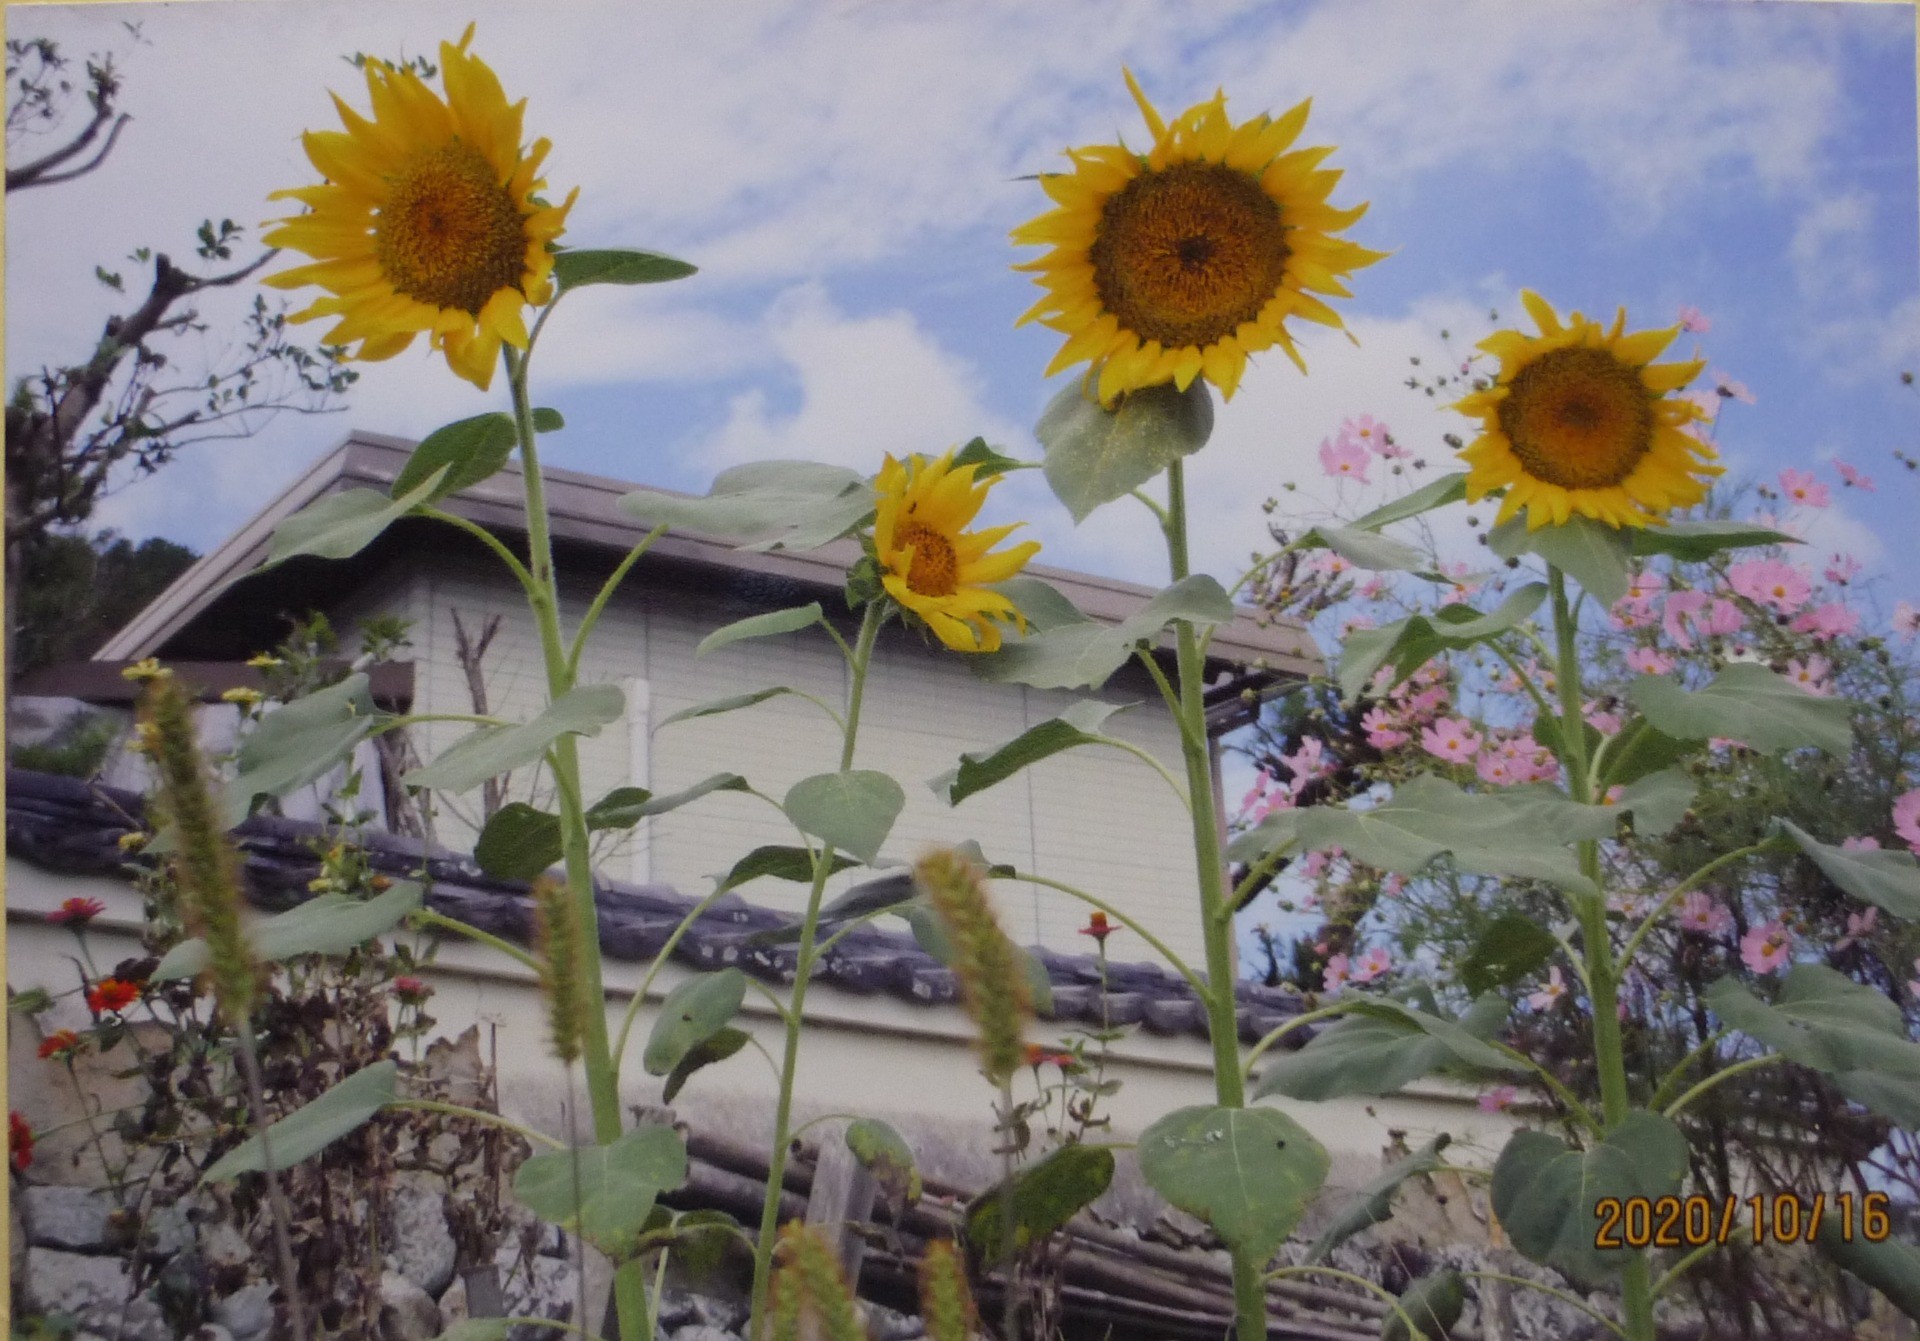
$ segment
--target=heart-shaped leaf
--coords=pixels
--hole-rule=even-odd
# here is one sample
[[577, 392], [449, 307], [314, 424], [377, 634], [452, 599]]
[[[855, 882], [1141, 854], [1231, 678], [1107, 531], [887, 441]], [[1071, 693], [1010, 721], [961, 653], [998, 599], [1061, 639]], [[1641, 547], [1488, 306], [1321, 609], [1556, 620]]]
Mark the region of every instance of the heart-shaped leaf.
[[725, 1060], [742, 1050], [752, 1039], [742, 1030], [729, 1026], [720, 1029], [688, 1050], [674, 1066], [663, 1084], [662, 1102], [670, 1105], [692, 1074], [705, 1067]]
[[1467, 472], [1455, 472], [1440, 477], [1400, 498], [1373, 510], [1350, 523], [1351, 530], [1377, 531], [1386, 526], [1465, 499]]
[[1035, 762], [1076, 746], [1104, 743], [1108, 739], [1099, 732], [1106, 720], [1123, 707], [1094, 700], [1083, 700], [988, 752], [962, 754], [958, 768], [932, 779], [929, 784], [937, 795], [952, 805], [1013, 776]]
[[811, 776], [793, 785], [782, 804], [789, 818], [803, 832], [819, 838], [871, 865], [905, 804], [905, 794], [899, 783], [885, 773], [865, 769]]
[[653, 729], [656, 732], [678, 722], [727, 713], [753, 706], [779, 696], [795, 694], [799, 692], [786, 686], [776, 686], [757, 691], [710, 700], [676, 712], [657, 723]]
[[592, 735], [624, 713], [624, 696], [618, 686], [610, 684], [580, 685], [550, 703], [534, 720], [514, 726], [484, 726], [451, 745], [431, 763], [406, 775], [403, 780], [410, 787], [459, 793], [473, 789], [492, 778], [540, 759], [551, 745], [564, 735]]
[[276, 528], [263, 571], [300, 555], [341, 560], [352, 556], [370, 544], [392, 523], [437, 495], [443, 474], [437, 470], [404, 495], [396, 499], [372, 489], [354, 489], [328, 495], [282, 521]]
[[685, 1183], [688, 1166], [684, 1141], [675, 1128], [643, 1124], [610, 1143], [540, 1154], [527, 1159], [515, 1174], [514, 1191], [519, 1200], [541, 1218], [572, 1228], [610, 1257], [620, 1262], [632, 1252], [654, 1209], [656, 1197]]
[[1399, 1298], [1399, 1311], [1388, 1314], [1382, 1324], [1381, 1341], [1410, 1341], [1408, 1319], [1426, 1341], [1445, 1341], [1464, 1311], [1466, 1300], [1463, 1276], [1456, 1270], [1447, 1267], [1414, 1280]]
[[473, 857], [483, 871], [499, 879], [530, 881], [557, 864], [564, 858], [560, 818], [523, 802], [512, 802], [503, 806], [488, 819], [474, 847]]
[[[739, 860], [719, 882], [720, 891], [730, 890], [755, 878], [770, 877], [805, 883], [813, 878], [812, 856], [807, 849], [793, 846], [765, 845], [755, 849]], [[831, 858], [830, 870], [834, 873], [861, 864], [836, 853]]]
[[227, 1181], [246, 1173], [266, 1170], [266, 1154], [270, 1149], [274, 1171], [289, 1169], [362, 1126], [396, 1097], [397, 1063], [386, 1060], [366, 1066], [348, 1076], [315, 1099], [233, 1148], [204, 1172], [203, 1182]]
[[1300, 1125], [1274, 1108], [1189, 1107], [1168, 1114], [1143, 1131], [1137, 1148], [1140, 1168], [1148, 1183], [1173, 1205], [1204, 1220], [1234, 1249], [1263, 1264], [1287, 1238], [1324, 1182], [1331, 1164], [1327, 1151]]
[[1514, 912], [1497, 917], [1484, 928], [1460, 966], [1462, 985], [1476, 997], [1526, 979], [1547, 963], [1559, 948], [1559, 943], [1550, 931], [1531, 918]]
[[1426, 565], [1425, 556], [1417, 549], [1403, 542], [1356, 527], [1321, 525], [1308, 531], [1295, 542], [1299, 550], [1327, 549], [1344, 558], [1358, 568], [1369, 571], [1415, 571]]
[[1523, 623], [1541, 603], [1548, 591], [1546, 584], [1532, 582], [1511, 593], [1496, 610], [1484, 613], [1462, 604], [1444, 606], [1430, 615], [1417, 614], [1376, 629], [1355, 630], [1345, 641], [1336, 676], [1343, 696], [1351, 700], [1366, 688], [1377, 670], [1391, 663], [1395, 684], [1407, 678], [1439, 652], [1467, 647], [1509, 631]]
[[1481, 1072], [1522, 1072], [1527, 1068], [1487, 1045], [1511, 1012], [1507, 1002], [1495, 992], [1482, 994], [1457, 1021], [1380, 997], [1341, 1001], [1354, 1012], [1317, 1033], [1305, 1047], [1269, 1062], [1258, 1078], [1253, 1097], [1280, 1094], [1290, 1098], [1317, 1101], [1354, 1095], [1387, 1095], [1444, 1067], [1467, 1066]]
[[732, 468], [717, 475], [708, 496], [693, 498], [647, 490], [632, 492], [619, 500], [620, 507], [646, 526], [664, 525], [760, 543], [750, 548], [810, 549], [826, 543], [859, 524], [874, 508], [874, 492], [865, 477], [846, 468], [811, 462], [767, 461]]
[[1603, 605], [1611, 606], [1628, 592], [1630, 571], [1631, 540], [1621, 529], [1575, 513], [1564, 523], [1529, 531], [1524, 517], [1516, 517], [1488, 532], [1488, 547], [1502, 560], [1533, 553], [1574, 579]]
[[997, 652], [969, 658], [969, 665], [987, 681], [1022, 683], [1036, 688], [1097, 689], [1105, 683], [1142, 642], [1156, 642], [1169, 624], [1180, 619], [1199, 627], [1232, 622], [1236, 613], [1226, 591], [1210, 575], [1196, 574], [1161, 590], [1136, 613], [1113, 625], [1085, 619], [1041, 629]]
[[1666, 526], [1634, 529], [1631, 538], [1632, 552], [1638, 556], [1667, 555], [1689, 563], [1703, 562], [1719, 553], [1735, 548], [1802, 544], [1799, 539], [1771, 529], [1734, 521], [1701, 520], [1669, 522]]
[[245, 819], [258, 795], [279, 797], [320, 778], [349, 757], [355, 748], [392, 719], [374, 706], [366, 673], [354, 673], [336, 684], [297, 699], [266, 714], [243, 742], [237, 756], [238, 775], [224, 788], [226, 811], [223, 818], [229, 829]]
[[863, 1118], [850, 1123], [844, 1133], [844, 1140], [857, 1161], [871, 1172], [896, 1205], [911, 1206], [920, 1199], [922, 1183], [913, 1152], [895, 1128], [877, 1119]]
[[1682, 739], [1731, 738], [1762, 752], [1779, 752], [1813, 745], [1837, 756], [1845, 756], [1852, 748], [1851, 709], [1845, 698], [1813, 696], [1768, 668], [1753, 662], [1731, 663], [1703, 688], [1690, 692], [1666, 676], [1641, 675], [1628, 686], [1627, 695], [1652, 726], [1669, 736]]
[[717, 972], [691, 977], [675, 986], [662, 1002], [643, 1055], [643, 1065], [649, 1075], [667, 1076], [694, 1047], [717, 1034], [737, 1013], [744, 999], [746, 980], [740, 969], [730, 967]]
[[[996, 1263], [1022, 1251], [1070, 1221], [1078, 1213], [1108, 1189], [1114, 1170], [1113, 1153], [1107, 1148], [1072, 1143], [1015, 1172], [1011, 1178], [986, 1189], [969, 1204], [963, 1226], [969, 1245], [987, 1260]], [[1010, 1239], [1007, 1230], [1009, 1209], [1012, 1229]]]
[[641, 820], [673, 811], [714, 792], [750, 790], [749, 783], [738, 774], [725, 772], [712, 775], [693, 785], [678, 792], [656, 796], [642, 788], [632, 787], [615, 788], [589, 808], [586, 817], [589, 829], [600, 830], [631, 828]]
[[1110, 411], [1087, 395], [1076, 378], [1046, 407], [1034, 431], [1046, 452], [1043, 467], [1047, 483], [1078, 524], [1100, 505], [1123, 496], [1154, 478], [1172, 463], [1202, 448], [1212, 432], [1214, 411], [1205, 382], [1197, 378], [1184, 392], [1167, 383], [1129, 393]]
[[515, 421], [506, 413], [492, 412], [454, 422], [433, 431], [417, 445], [388, 492], [395, 500], [408, 496], [436, 475], [438, 481], [422, 502], [431, 502], [492, 477], [506, 466], [518, 441]]

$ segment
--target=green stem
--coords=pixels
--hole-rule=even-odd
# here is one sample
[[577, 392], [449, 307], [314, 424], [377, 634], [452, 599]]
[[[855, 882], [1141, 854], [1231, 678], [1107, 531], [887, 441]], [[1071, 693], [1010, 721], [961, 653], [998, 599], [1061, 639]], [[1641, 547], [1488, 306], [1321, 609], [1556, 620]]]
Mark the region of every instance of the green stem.
[[1206, 983], [1181, 958], [1156, 936], [1135, 920], [1112, 905], [1079, 888], [1054, 879], [1016, 870], [1010, 879], [1053, 889], [1077, 899], [1103, 912], [1139, 936], [1188, 982], [1196, 994], [1204, 998], [1207, 991]]
[[1694, 1065], [1712, 1052], [1723, 1041], [1735, 1031], [1723, 1028], [1712, 1033], [1684, 1057], [1663, 1079], [1648, 1101], [1648, 1109], [1656, 1111], [1663, 1109], [1669, 1103], [1688, 1072]]
[[1191, 810], [1191, 802], [1185, 790], [1162, 762], [1148, 751], [1131, 743], [1113, 737], [1100, 735], [1097, 742], [1131, 754], [1151, 767], [1166, 783], [1184, 808]]
[[1658, 1279], [1652, 1288], [1653, 1295], [1657, 1298], [1662, 1295], [1699, 1261], [1721, 1246], [1718, 1241], [1710, 1241], [1698, 1246], [1681, 1258]]
[[1607, 1128], [1593, 1113], [1590, 1108], [1569, 1091], [1551, 1072], [1530, 1057], [1506, 1044], [1496, 1041], [1489, 1045], [1521, 1063], [1538, 1075], [1575, 1118], [1595, 1134], [1602, 1134]]
[[[1580, 870], [1594, 886], [1595, 893], [1576, 896], [1573, 900], [1582, 931], [1582, 947], [1593, 1017], [1594, 1052], [1606, 1132], [1617, 1130], [1631, 1112], [1622, 1034], [1617, 1014], [1619, 962], [1614, 958], [1606, 916], [1606, 897], [1600, 886], [1599, 848], [1596, 840], [1583, 840], [1577, 845]], [[1576, 621], [1568, 603], [1565, 575], [1556, 565], [1547, 566], [1557, 646], [1555, 676], [1560, 706], [1560, 734], [1571, 799], [1582, 804], [1592, 804], [1591, 779], [1587, 751]], [[1622, 1280], [1622, 1298], [1626, 1332], [1631, 1341], [1654, 1341], [1655, 1333], [1648, 1265], [1644, 1252], [1631, 1255]]]
[[1711, 876], [1734, 862], [1767, 850], [1773, 845], [1772, 840], [1764, 840], [1724, 854], [1707, 863], [1677, 884], [1648, 915], [1626, 941], [1618, 959], [1622, 965], [1631, 965], [1639, 947], [1656, 924], [1677, 901], [1700, 885]]
[[542, 973], [543, 967], [535, 957], [520, 947], [464, 922], [429, 909], [421, 908], [408, 915], [413, 927], [436, 926], [488, 946], [508, 956], [537, 975]]
[[1681, 1113], [1696, 1099], [1725, 1081], [1743, 1073], [1786, 1060], [1779, 1054], [1775, 1053], [1744, 1060], [1725, 1067], [1699, 1082], [1684, 1093], [1664, 1110], [1664, 1115], [1671, 1119]]
[[[823, 842], [814, 854], [813, 874], [796, 954], [795, 975], [784, 1023], [784, 1051], [779, 1071], [779, 1087], [769, 1159], [767, 1190], [756, 1240], [749, 1329], [750, 1341], [764, 1341], [772, 1256], [778, 1228], [778, 1214], [792, 1132], [792, 1097], [797, 1070], [804, 1004], [816, 958], [821, 906], [825, 885], [833, 868], [833, 845]], [[884, 600], [867, 604], [856, 643], [847, 652], [850, 674], [840, 770], [846, 772], [853, 763], [867, 671], [880, 628], [890, 609]]]
[[[1191, 621], [1175, 620], [1179, 715], [1206, 960], [1207, 989], [1201, 996], [1207, 1006], [1217, 1103], [1230, 1110], [1246, 1106], [1238, 1037], [1236, 982], [1231, 905], [1228, 900], [1203, 696], [1204, 664], [1200, 642]], [[1260, 1260], [1238, 1248], [1232, 1254], [1237, 1341], [1266, 1341], [1267, 1310]], [[1179, 582], [1190, 575], [1187, 510], [1183, 462], [1176, 460], [1168, 468], [1168, 523], [1165, 529], [1172, 581]]]
[[1345, 1014], [1351, 1008], [1345, 1004], [1335, 1004], [1321, 1007], [1297, 1016], [1272, 1030], [1256, 1043], [1247, 1054], [1242, 1064], [1242, 1073], [1245, 1080], [1250, 1080], [1252, 1070], [1262, 1056], [1296, 1030], [1324, 1019]]
[[[529, 557], [528, 598], [540, 636], [550, 701], [556, 701], [573, 688], [574, 676], [560, 627], [558, 585], [553, 559], [550, 526], [527, 382], [528, 361], [509, 345], [503, 351], [522, 462]], [[559, 790], [563, 858], [570, 893], [575, 903], [580, 937], [580, 989], [586, 1002], [601, 1003], [605, 998], [598, 919], [588, 828], [580, 799], [577, 739], [567, 734], [553, 744], [550, 755]], [[622, 1134], [619, 1095], [604, 1006], [587, 1010], [583, 1053], [596, 1143], [611, 1145]], [[621, 1341], [645, 1341], [642, 1331], [647, 1314], [644, 1273], [636, 1260], [616, 1268], [615, 1287]]]
[[535, 598], [539, 588], [534, 576], [505, 543], [484, 528], [469, 520], [430, 506], [425, 506], [419, 509], [421, 515], [453, 526], [476, 538], [495, 554], [519, 582], [531, 600]]
[[631, 548], [600, 588], [575, 633], [568, 657], [569, 674], [577, 676], [579, 662], [591, 633], [612, 595], [634, 565], [669, 528], [663, 523], [652, 530]]

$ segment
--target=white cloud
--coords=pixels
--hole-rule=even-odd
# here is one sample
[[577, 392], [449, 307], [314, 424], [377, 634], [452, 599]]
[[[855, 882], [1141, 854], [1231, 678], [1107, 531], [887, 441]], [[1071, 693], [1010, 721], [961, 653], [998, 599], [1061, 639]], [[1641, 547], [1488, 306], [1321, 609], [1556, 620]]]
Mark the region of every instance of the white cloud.
[[1856, 190], [1819, 199], [1803, 213], [1787, 250], [1801, 293], [1818, 307], [1831, 307], [1836, 301], [1857, 303], [1870, 297], [1878, 286], [1867, 244], [1873, 217], [1871, 198]]

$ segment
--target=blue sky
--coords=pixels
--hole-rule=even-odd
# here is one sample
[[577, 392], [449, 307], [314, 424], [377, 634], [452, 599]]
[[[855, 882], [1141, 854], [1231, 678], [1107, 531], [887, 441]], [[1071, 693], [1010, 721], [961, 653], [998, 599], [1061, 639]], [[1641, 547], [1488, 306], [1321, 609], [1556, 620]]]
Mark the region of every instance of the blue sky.
[[[1394, 256], [1357, 275], [1345, 313], [1360, 345], [1307, 329], [1305, 379], [1278, 353], [1259, 357], [1193, 472], [1202, 562], [1224, 576], [1261, 541], [1260, 500], [1292, 478], [1301, 507], [1334, 502], [1312, 454], [1345, 416], [1372, 412], [1437, 464], [1458, 421], [1402, 385], [1410, 354], [1434, 362], [1438, 329], [1479, 336], [1489, 307], [1511, 318], [1521, 286], [1589, 312], [1626, 304], [1633, 326], [1668, 324], [1689, 303], [1714, 323], [1694, 344], [1757, 397], [1730, 407], [1719, 438], [1736, 473], [1820, 467], [1837, 500], [1811, 531], [1889, 573], [1886, 600], [1920, 594], [1920, 565], [1900, 543], [1920, 487], [1890, 454], [1920, 455], [1920, 394], [1897, 379], [1920, 362], [1920, 184], [1916, 185], [1915, 12], [1911, 5], [1760, 0], [1688, 3], [1335, 1], [1184, 6], [1097, 3], [625, 5], [214, 3], [12, 8], [11, 34], [56, 36], [71, 53], [118, 49], [134, 123], [99, 173], [8, 203], [6, 302], [8, 377], [87, 348], [114, 302], [90, 277], [143, 244], [183, 253], [201, 216], [265, 220], [267, 190], [311, 180], [297, 133], [336, 125], [325, 89], [365, 105], [341, 54], [425, 52], [477, 19], [476, 48], [528, 104], [527, 131], [553, 139], [549, 182], [583, 189], [567, 242], [665, 249], [703, 267], [696, 279], [655, 289], [583, 292], [558, 316], [536, 367], [537, 396], [569, 419], [549, 450], [553, 463], [700, 492], [723, 466], [767, 456], [813, 456], [872, 470], [884, 451], [936, 450], [980, 433], [1018, 455], [1036, 452], [1029, 428], [1054, 388], [1039, 378], [1059, 337], [1011, 324], [1036, 296], [1005, 234], [1046, 205], [1025, 174], [1057, 167], [1065, 145], [1145, 137], [1119, 73], [1126, 63], [1168, 113], [1226, 87], [1235, 119], [1315, 99], [1304, 142], [1340, 144], [1338, 203], [1373, 202], [1353, 236]], [[346, 413], [324, 420], [283, 417], [246, 442], [210, 444], [109, 501], [99, 520], [129, 533], [214, 545], [351, 427], [412, 435], [505, 401], [467, 388], [418, 350], [368, 370]], [[1002, 515], [1030, 517], [1049, 562], [1151, 581], [1162, 573], [1134, 518], [1110, 509], [1076, 530], [1031, 475], [1006, 488]], [[1822, 461], [1839, 455], [1879, 481], [1875, 495], [1842, 489]], [[129, 46], [120, 19], [137, 18], [144, 40]]]

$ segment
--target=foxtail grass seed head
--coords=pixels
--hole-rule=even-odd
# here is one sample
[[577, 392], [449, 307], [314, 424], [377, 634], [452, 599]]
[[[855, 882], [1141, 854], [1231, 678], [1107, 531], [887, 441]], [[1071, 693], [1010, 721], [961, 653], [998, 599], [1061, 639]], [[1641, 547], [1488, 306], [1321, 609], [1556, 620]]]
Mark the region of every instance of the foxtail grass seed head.
[[980, 1329], [977, 1310], [968, 1285], [963, 1265], [951, 1242], [943, 1240], [928, 1241], [919, 1274], [919, 1282], [922, 1313], [930, 1341], [970, 1341]]
[[155, 671], [140, 676], [145, 685], [140, 704], [138, 732], [158, 779], [157, 809], [178, 835], [173, 863], [183, 924], [208, 945], [210, 964], [207, 973], [221, 1008], [231, 1019], [246, 1020], [256, 993], [256, 969], [241, 924], [240, 866], [220, 819], [196, 735], [192, 703], [171, 674]]
[[536, 943], [543, 970], [543, 984], [548, 1000], [549, 1019], [554, 1053], [564, 1063], [569, 1065], [580, 1057], [586, 1032], [585, 1003], [582, 991], [579, 921], [572, 892], [564, 883], [545, 875], [534, 882], [532, 890]]
[[865, 1331], [834, 1252], [820, 1236], [796, 1220], [783, 1229], [776, 1250], [779, 1262], [771, 1283], [773, 1295], [772, 1316], [775, 1341], [865, 1341]]
[[953, 970], [961, 992], [963, 1005], [979, 1032], [979, 1046], [987, 1078], [995, 1085], [1004, 1084], [1024, 1063], [1023, 1027], [1033, 1014], [1032, 996], [1013, 943], [999, 927], [987, 891], [986, 872], [958, 852], [943, 849], [925, 856], [915, 867], [915, 881], [931, 903], [951, 942]]

